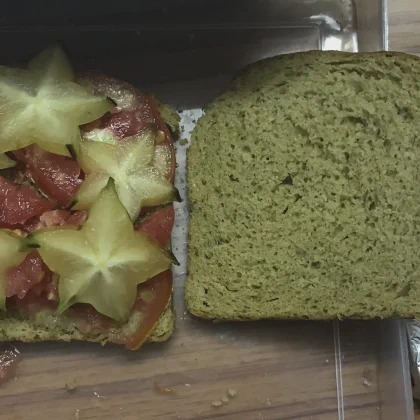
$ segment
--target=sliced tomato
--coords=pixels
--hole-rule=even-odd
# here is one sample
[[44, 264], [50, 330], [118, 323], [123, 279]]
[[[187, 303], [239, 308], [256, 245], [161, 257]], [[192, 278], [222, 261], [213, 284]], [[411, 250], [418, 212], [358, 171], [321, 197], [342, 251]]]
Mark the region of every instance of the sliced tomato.
[[25, 163], [28, 178], [32, 179], [43, 193], [55, 200], [62, 206], [67, 206], [77, 191], [83, 180], [83, 175], [80, 167], [76, 161], [68, 157], [54, 154], [46, 151], [35, 145], [32, 145], [13, 152], [17, 159]]
[[147, 219], [140, 223], [137, 230], [143, 232], [147, 234], [151, 237], [156, 240], [163, 246], [167, 243], [170, 238], [172, 230], [174, 223], [174, 217], [175, 217], [173, 204], [153, 212]]
[[19, 351], [12, 345], [8, 343], [2, 343], [0, 346], [0, 386], [7, 382], [16, 378], [16, 374], [18, 367], [22, 360], [22, 357]]
[[24, 298], [29, 290], [35, 285], [40, 283], [43, 280], [45, 273], [43, 261], [37, 251], [35, 251], [28, 254], [24, 260], [20, 265], [9, 270], [7, 276], [7, 283], [6, 296], [9, 297], [16, 296], [20, 299]]
[[0, 228], [12, 228], [17, 225], [21, 225], [31, 218], [51, 209], [56, 205], [56, 201], [51, 201], [39, 196], [35, 188], [27, 186], [20, 187], [0, 176]]
[[108, 128], [114, 132], [119, 140], [136, 134], [148, 126], [153, 121], [152, 117], [148, 115], [150, 111], [146, 101], [142, 106], [140, 111], [127, 111], [123, 110], [104, 118], [104, 122], [102, 128], [106, 129]]
[[113, 99], [116, 104], [116, 108], [100, 119], [100, 124], [96, 123], [91, 123], [81, 127], [83, 131], [89, 131], [95, 128], [108, 129], [119, 139], [123, 139], [127, 137], [135, 135], [146, 127], [155, 122], [155, 117], [149, 102], [149, 97], [136, 89], [129, 83], [112, 78], [100, 73], [92, 73], [79, 76], [78, 82], [85, 86], [95, 94], [101, 96], [106, 96]]
[[122, 329], [116, 333], [112, 334], [111, 339], [113, 343], [120, 344], [124, 344], [127, 349], [134, 350], [138, 349], [146, 340], [153, 328], [159, 320], [160, 316], [166, 307], [172, 294], [172, 272], [168, 270], [152, 278], [138, 286], [138, 296], [135, 304], [133, 308], [133, 314], [139, 311], [142, 315], [137, 326], [135, 326], [135, 332], [127, 336]]

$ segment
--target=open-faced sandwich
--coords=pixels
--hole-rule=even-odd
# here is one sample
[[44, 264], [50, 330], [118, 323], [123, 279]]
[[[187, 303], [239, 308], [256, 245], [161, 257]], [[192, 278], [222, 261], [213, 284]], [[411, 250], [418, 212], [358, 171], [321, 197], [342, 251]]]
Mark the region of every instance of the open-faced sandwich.
[[174, 185], [175, 157], [172, 134], [177, 131], [177, 114], [169, 107], [158, 103], [154, 97], [142, 93], [129, 84], [100, 74], [75, 74], [63, 51], [55, 46], [40, 53], [24, 68], [0, 67], [0, 340], [38, 341], [51, 340], [82, 340], [122, 344], [131, 349], [136, 349], [145, 341], [163, 341], [171, 335], [173, 326], [171, 263], [175, 262], [169, 242], [174, 220], [173, 200], [178, 197]]

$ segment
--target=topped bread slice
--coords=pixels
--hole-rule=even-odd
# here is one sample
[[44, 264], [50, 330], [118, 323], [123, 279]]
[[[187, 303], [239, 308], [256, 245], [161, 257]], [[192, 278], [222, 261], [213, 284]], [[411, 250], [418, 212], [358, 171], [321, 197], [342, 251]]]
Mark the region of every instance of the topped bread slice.
[[[133, 312], [127, 322], [111, 329], [102, 324], [103, 318], [92, 312], [86, 318], [82, 311], [78, 319], [72, 319], [65, 316], [56, 316], [53, 311], [39, 305], [36, 298], [27, 308], [24, 303], [20, 308], [26, 310], [12, 309], [0, 313], [0, 341], [15, 341], [28, 342], [51, 341], [81, 341], [98, 342], [102, 344], [115, 341], [115, 337], [126, 335], [131, 327], [133, 334], [140, 324], [137, 313]], [[175, 325], [175, 314], [171, 297], [152, 330], [147, 335], [147, 341], [152, 342], [166, 341], [172, 335]], [[179, 118], [176, 112], [168, 105], [159, 102], [159, 113], [174, 133], [179, 131]], [[172, 284], [171, 274], [164, 273], [161, 281]]]
[[186, 283], [186, 299], [190, 311], [199, 317], [224, 320], [283, 319], [304, 319], [414, 317], [420, 316], [420, 260], [418, 253], [420, 242], [420, 139], [418, 122], [420, 118], [420, 60], [412, 56], [391, 52], [360, 54], [329, 52], [308, 52], [270, 58], [247, 67], [232, 83], [227, 91], [211, 103], [194, 131], [188, 157], [189, 194], [191, 213], [189, 240], [189, 276]]
[[173, 201], [177, 199], [177, 191], [173, 184], [176, 164], [173, 136], [178, 130], [178, 116], [173, 110], [128, 83], [97, 73], [76, 75], [62, 49], [57, 44], [43, 51], [30, 61], [25, 69], [2, 67], [0, 77], [0, 251], [0, 340], [40, 341], [47, 340], [77, 340], [111, 342], [135, 350], [146, 341], [161, 341], [169, 338], [174, 326], [171, 265], [177, 261], [170, 250], [170, 238], [174, 220]]

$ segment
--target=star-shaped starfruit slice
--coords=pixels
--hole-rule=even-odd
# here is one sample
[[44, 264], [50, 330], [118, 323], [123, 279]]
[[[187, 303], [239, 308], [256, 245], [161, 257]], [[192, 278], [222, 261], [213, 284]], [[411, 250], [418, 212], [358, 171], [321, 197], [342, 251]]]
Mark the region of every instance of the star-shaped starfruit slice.
[[58, 44], [54, 44], [42, 51], [28, 63], [28, 69], [42, 72], [44, 74], [44, 78], [48, 80], [54, 79], [56, 80], [71, 81], [75, 81], [75, 73], [69, 60], [62, 48]]
[[120, 322], [126, 322], [137, 296], [137, 285], [170, 268], [175, 259], [147, 235], [141, 232], [136, 232], [126, 211], [118, 198], [112, 179], [103, 190], [91, 208], [86, 222], [80, 230], [61, 228], [55, 228], [36, 231], [31, 237], [31, 241], [40, 246], [38, 250], [43, 260], [51, 270], [59, 275], [59, 305], [57, 311], [59, 315], [75, 303], [89, 303], [99, 312]]
[[24, 260], [29, 251], [25, 244], [25, 242], [23, 238], [16, 235], [11, 231], [6, 229], [0, 229], [0, 310], [6, 310], [6, 299], [7, 277], [7, 273], [9, 269], [18, 265]]
[[146, 206], [155, 206], [171, 202], [177, 199], [177, 189], [165, 178], [165, 170], [160, 167], [165, 165], [163, 157], [159, 168], [156, 164], [155, 155], [156, 151], [155, 146], [156, 132], [148, 128], [135, 135], [119, 141], [110, 138], [105, 142], [82, 139], [78, 159], [79, 163], [87, 176], [76, 195], [73, 209], [78, 210], [88, 209], [111, 177], [114, 179], [117, 193], [119, 198], [133, 221], [139, 214], [141, 207]]
[[113, 108], [113, 102], [107, 98], [95, 96], [73, 81], [74, 75], [70, 65], [64, 53], [58, 46], [54, 46], [41, 53], [30, 62], [27, 69], [19, 69], [4, 67], [0, 67], [0, 153], [21, 148], [35, 143], [49, 152], [66, 155], [70, 155], [66, 146], [70, 144], [77, 148], [80, 140], [80, 131], [79, 126], [97, 119]]

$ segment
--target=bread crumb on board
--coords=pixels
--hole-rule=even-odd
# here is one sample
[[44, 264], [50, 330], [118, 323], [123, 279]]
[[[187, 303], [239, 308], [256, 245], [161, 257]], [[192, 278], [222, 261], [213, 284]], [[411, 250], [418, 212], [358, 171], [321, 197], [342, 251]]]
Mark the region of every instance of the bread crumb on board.
[[76, 391], [76, 390], [78, 386], [75, 380], [76, 379], [71, 379], [65, 383], [65, 390], [68, 392], [72, 392]]
[[371, 369], [365, 368], [363, 372], [363, 385], [367, 387], [370, 387], [373, 383], [375, 378], [375, 374], [373, 370]]
[[230, 387], [227, 391], [228, 395], [231, 397], [235, 397], [237, 393], [237, 391], [235, 389], [231, 388]]
[[223, 405], [223, 404], [227, 404], [229, 402], [229, 398], [232, 398], [236, 396], [237, 392], [235, 389], [229, 388], [224, 395], [221, 396], [221, 398], [212, 402], [212, 406], [215, 407], [219, 407]]
[[154, 388], [157, 393], [164, 394], [176, 394], [176, 391], [172, 389], [168, 388], [162, 387], [156, 382], [154, 382]]

